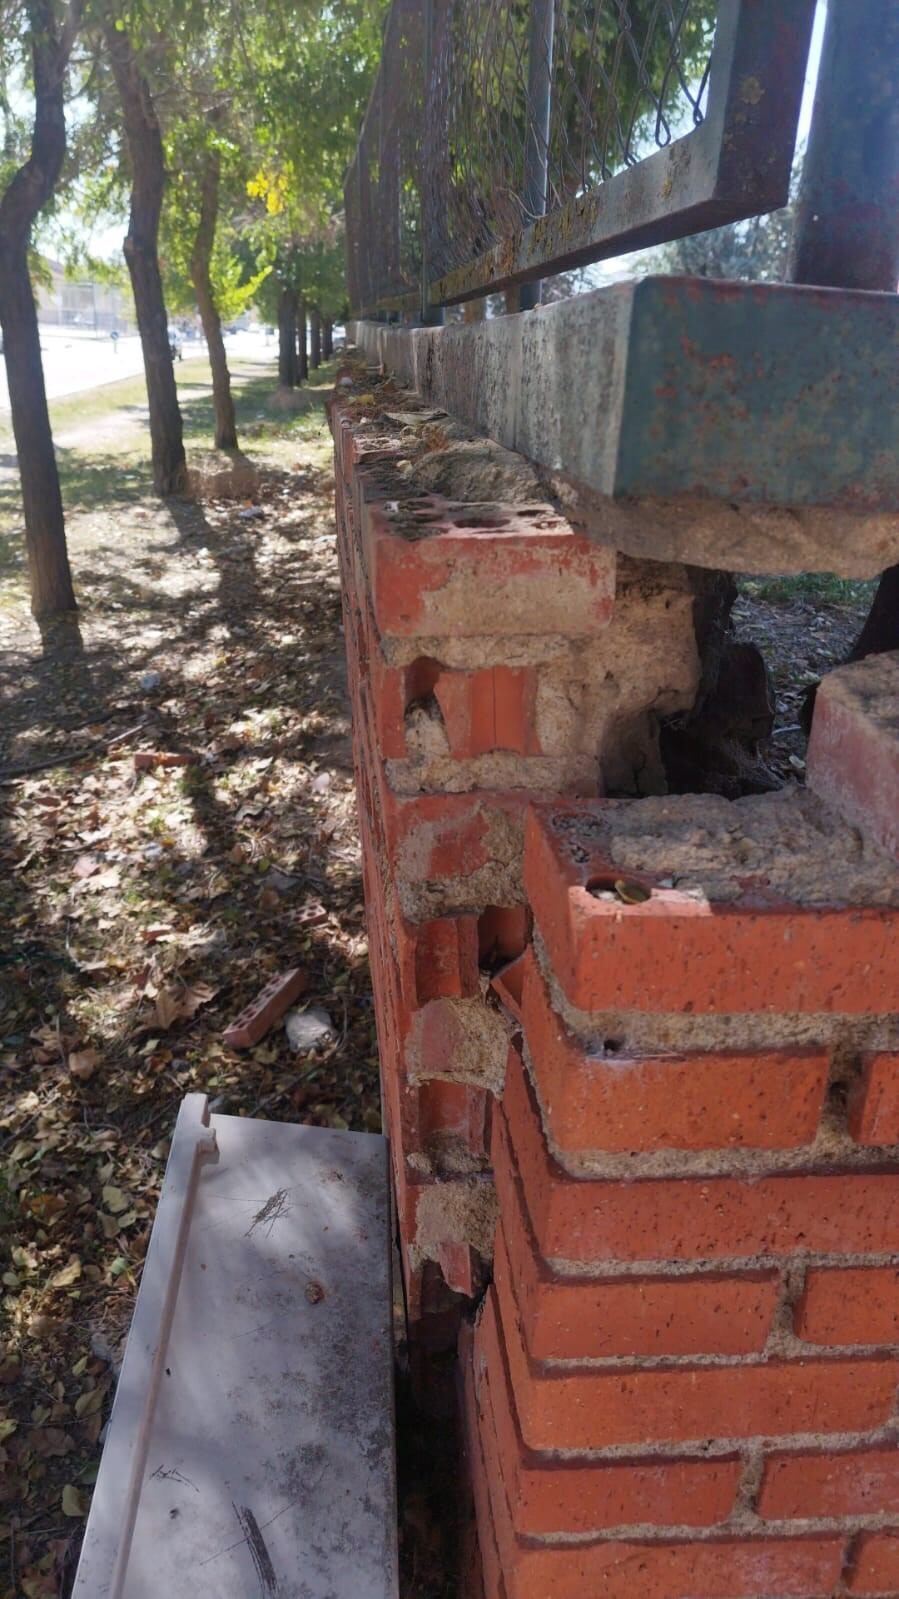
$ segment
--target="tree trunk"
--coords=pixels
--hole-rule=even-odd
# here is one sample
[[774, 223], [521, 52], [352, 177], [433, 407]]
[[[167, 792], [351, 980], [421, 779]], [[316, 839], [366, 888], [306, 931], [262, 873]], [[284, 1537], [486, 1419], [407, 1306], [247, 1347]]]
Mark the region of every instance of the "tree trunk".
[[333, 356], [333, 320], [329, 315], [322, 318], [322, 351], [324, 359], [327, 361], [331, 360]]
[[132, 172], [130, 221], [123, 247], [133, 289], [148, 392], [154, 487], [162, 495], [180, 493], [187, 479], [182, 424], [168, 333], [168, 320], [158, 259], [158, 235], [165, 180], [164, 154], [160, 127], [149, 87], [140, 70], [127, 33], [107, 17], [103, 28], [123, 111], [125, 131]]
[[310, 358], [312, 369], [320, 368], [322, 355], [321, 324], [321, 317], [319, 308], [313, 304], [310, 308], [310, 335], [311, 351]]
[[278, 372], [279, 384], [284, 387], [293, 388], [297, 383], [297, 354], [296, 350], [297, 298], [295, 290], [284, 286], [281, 290], [278, 303], [279, 354]]
[[25, 238], [15, 243], [0, 242], [0, 325], [3, 335], [9, 393], [23, 499], [32, 614], [38, 619], [77, 609], [67, 552], [62, 498], [45, 391], [38, 322], [27, 259], [27, 242]]
[[205, 154], [201, 184], [201, 212], [191, 258], [192, 279], [208, 350], [212, 375], [215, 428], [215, 447], [224, 450], [236, 449], [237, 445], [236, 419], [220, 316], [216, 305], [210, 269], [218, 211], [221, 163], [218, 151], [212, 150]]
[[13, 174], [0, 200], [0, 328], [3, 338], [11, 410], [21, 480], [32, 612], [39, 619], [77, 609], [66, 547], [64, 517], [57, 466], [48, 411], [35, 303], [27, 261], [33, 222], [52, 194], [64, 160], [66, 145], [64, 93], [65, 70], [80, 20], [80, 0], [72, 0], [58, 29], [53, 0], [28, 0], [26, 8], [31, 32], [35, 110], [29, 159]]
[[307, 310], [305, 297], [301, 296], [299, 301], [297, 327], [298, 380], [302, 382], [307, 381], [309, 376], [308, 342], [307, 337]]

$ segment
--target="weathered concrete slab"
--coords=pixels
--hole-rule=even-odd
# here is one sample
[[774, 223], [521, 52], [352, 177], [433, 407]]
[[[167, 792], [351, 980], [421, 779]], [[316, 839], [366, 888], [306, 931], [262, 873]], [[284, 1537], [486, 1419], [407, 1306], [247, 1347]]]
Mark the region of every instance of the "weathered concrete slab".
[[899, 557], [899, 296], [658, 276], [621, 284], [532, 312], [471, 325], [412, 330], [365, 323], [351, 324], [357, 344], [425, 398], [530, 459], [583, 497], [593, 534], [630, 554], [749, 571], [827, 570], [870, 577]]
[[378, 1137], [212, 1115], [201, 1095], [190, 1095], [182, 1106], [118, 1388], [75, 1585], [73, 1599], [247, 1599], [332, 1599], [336, 1594], [395, 1599], [397, 1588], [386, 1143]]

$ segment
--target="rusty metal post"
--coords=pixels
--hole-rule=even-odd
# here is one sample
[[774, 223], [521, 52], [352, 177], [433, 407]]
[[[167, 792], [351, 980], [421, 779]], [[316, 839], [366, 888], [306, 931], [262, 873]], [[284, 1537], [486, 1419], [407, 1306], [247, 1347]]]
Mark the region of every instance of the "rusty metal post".
[[[424, 177], [423, 149], [419, 159], [419, 224], [421, 244], [421, 324], [425, 326], [441, 325], [444, 320], [443, 306], [433, 306], [430, 301], [430, 273], [428, 263], [427, 238], [425, 225], [423, 183]], [[423, 26], [423, 48], [422, 71], [423, 95], [422, 118], [422, 147], [426, 139], [425, 124], [431, 113], [432, 97], [430, 92], [434, 43], [434, 0], [422, 0]]]
[[[899, 4], [894, 0], [828, 0], [827, 17], [810, 137], [803, 169], [788, 274], [797, 283], [896, 293], [899, 276]], [[899, 565], [883, 571], [870, 611], [847, 659], [855, 660], [877, 651], [899, 649]], [[808, 716], [814, 703], [814, 688], [809, 693]]]
[[[554, 0], [531, 0], [529, 22], [528, 63], [524, 180], [522, 203], [526, 226], [545, 215], [547, 206], [548, 158], [550, 132], [555, 8]], [[509, 304], [514, 291], [507, 291], [506, 309], [530, 310], [540, 303], [542, 285], [540, 280], [517, 285], [516, 304]]]
[[899, 278], [899, 4], [893, 0], [828, 0], [826, 25], [810, 136], [802, 174], [792, 245], [789, 275], [796, 283], [895, 292]]

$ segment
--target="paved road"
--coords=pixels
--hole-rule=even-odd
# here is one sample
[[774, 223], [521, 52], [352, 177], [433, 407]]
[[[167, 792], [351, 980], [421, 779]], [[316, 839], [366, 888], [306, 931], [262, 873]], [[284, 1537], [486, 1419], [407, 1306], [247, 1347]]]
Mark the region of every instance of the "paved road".
[[[140, 342], [137, 337], [120, 338], [116, 346], [110, 339], [80, 336], [62, 330], [41, 328], [43, 366], [48, 396], [51, 399], [84, 391], [140, 373], [143, 369]], [[276, 341], [257, 332], [251, 331], [230, 336], [225, 342], [229, 355], [257, 360], [274, 360], [276, 356]], [[5, 362], [0, 356], [0, 412], [9, 410]], [[184, 345], [185, 359], [205, 356], [205, 343], [193, 339]]]

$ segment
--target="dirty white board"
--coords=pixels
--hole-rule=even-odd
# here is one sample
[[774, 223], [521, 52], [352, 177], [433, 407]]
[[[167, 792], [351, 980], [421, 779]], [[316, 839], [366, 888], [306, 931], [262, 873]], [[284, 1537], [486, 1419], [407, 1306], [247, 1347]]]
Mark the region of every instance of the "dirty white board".
[[72, 1599], [395, 1599], [397, 1590], [387, 1146], [379, 1137], [208, 1114], [205, 1096], [189, 1095], [180, 1112], [91, 1509]]

